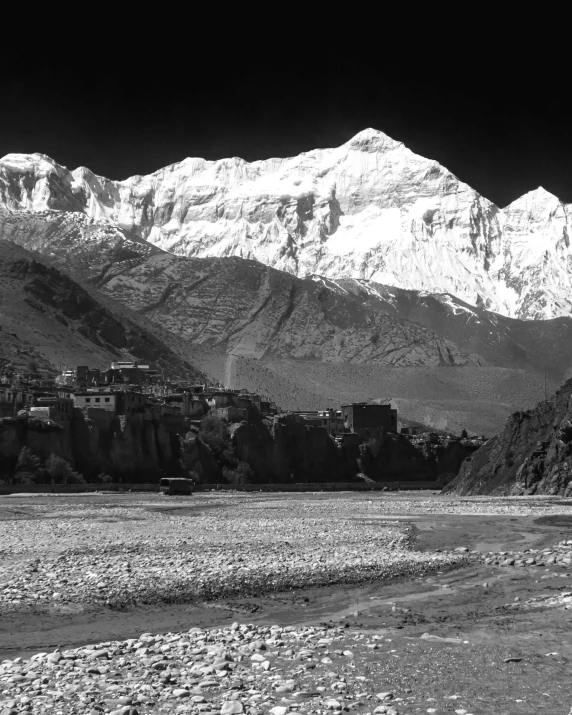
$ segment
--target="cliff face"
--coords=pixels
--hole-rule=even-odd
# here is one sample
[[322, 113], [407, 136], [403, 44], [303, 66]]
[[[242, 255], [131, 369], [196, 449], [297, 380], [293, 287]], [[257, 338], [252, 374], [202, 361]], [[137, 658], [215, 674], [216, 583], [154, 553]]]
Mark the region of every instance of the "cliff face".
[[456, 479], [446, 488], [447, 492], [463, 495], [484, 494], [512, 495], [533, 494], [553, 494], [572, 495], [572, 380], [568, 380], [549, 400], [540, 402], [533, 410], [514, 413], [508, 420], [503, 430], [489, 441], [464, 463]]
[[255, 473], [257, 483], [272, 482], [278, 483], [301, 482], [326, 482], [347, 481], [353, 478], [357, 470], [352, 460], [342, 459], [334, 441], [330, 438], [325, 429], [309, 426], [291, 416], [286, 416], [273, 420], [269, 430], [264, 422], [239, 423], [231, 428], [231, 436], [234, 449], [239, 460], [248, 463]]
[[159, 422], [145, 419], [143, 415], [120, 417], [110, 414], [84, 416], [80, 410], [75, 409], [69, 431], [52, 422], [48, 423], [41, 420], [22, 418], [5, 418], [0, 420], [0, 478], [9, 479], [23, 447], [27, 447], [44, 463], [52, 453], [65, 459], [88, 481], [95, 481], [98, 474], [107, 473], [114, 479], [129, 482], [141, 482], [158, 479], [164, 471], [174, 475], [185, 472], [179, 460], [182, 452], [178, 434], [168, 433]]
[[457, 475], [463, 461], [477, 449], [476, 444], [468, 440], [455, 440], [430, 434], [411, 439], [399, 434], [387, 434], [378, 440], [372, 440], [359, 446], [356, 453], [354, 448], [359, 471], [376, 481], [435, 481], [436, 485], [445, 484]]
[[248, 463], [256, 473], [256, 482], [344, 482], [354, 480], [359, 472], [377, 482], [406, 481], [432, 481], [440, 485], [448, 482], [456, 475], [465, 458], [475, 452], [478, 443], [470, 440], [455, 440], [434, 436], [418, 437], [414, 443], [400, 434], [390, 434], [360, 445], [357, 436], [349, 435], [340, 448], [323, 428], [308, 426], [291, 416], [274, 418], [269, 430], [265, 423], [240, 423], [231, 428], [232, 442], [238, 459]]
[[7, 417], [0, 419], [0, 480], [13, 473], [16, 462], [23, 447], [27, 447], [45, 463], [49, 456], [52, 452], [71, 462], [73, 457], [69, 436], [62, 428], [53, 423], [49, 424], [37, 419]]

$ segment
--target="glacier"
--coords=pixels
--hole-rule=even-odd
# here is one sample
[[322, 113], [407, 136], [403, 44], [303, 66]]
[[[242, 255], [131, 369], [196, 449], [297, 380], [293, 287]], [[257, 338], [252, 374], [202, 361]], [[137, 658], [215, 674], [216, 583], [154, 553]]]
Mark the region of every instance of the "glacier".
[[111, 227], [134, 239], [144, 240], [171, 254], [193, 257], [237, 256], [251, 259], [301, 277], [318, 275], [331, 280], [352, 278], [414, 290], [455, 295], [467, 303], [511, 317], [530, 320], [572, 315], [571, 207], [540, 187], [501, 209], [436, 162], [418, 155], [378, 130], [365, 129], [340, 147], [309, 151], [292, 158], [274, 158], [250, 163], [236, 157], [212, 161], [192, 157], [149, 174], [114, 182], [83, 167], [70, 171], [44, 154], [9, 154], [0, 160], [0, 206], [13, 214], [22, 211], [82, 214], [95, 226]]

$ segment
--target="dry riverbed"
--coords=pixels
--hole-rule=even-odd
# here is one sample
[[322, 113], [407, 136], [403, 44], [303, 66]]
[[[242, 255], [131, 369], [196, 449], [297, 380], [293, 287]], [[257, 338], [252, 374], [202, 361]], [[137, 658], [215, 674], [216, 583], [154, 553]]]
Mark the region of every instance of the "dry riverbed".
[[85, 495], [58, 497], [7, 497], [0, 499], [0, 660], [0, 713], [201, 712], [226, 715], [346, 712], [367, 713], [550, 713], [567, 715], [572, 705], [570, 678], [572, 618], [572, 501], [557, 498], [461, 499], [424, 494], [236, 494], [202, 493], [189, 498], [148, 495]]

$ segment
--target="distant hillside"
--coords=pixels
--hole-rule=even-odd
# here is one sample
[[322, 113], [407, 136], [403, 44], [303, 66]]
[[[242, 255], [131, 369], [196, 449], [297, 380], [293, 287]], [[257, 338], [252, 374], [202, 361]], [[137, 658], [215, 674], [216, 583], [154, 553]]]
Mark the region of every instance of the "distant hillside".
[[132, 239], [122, 230], [90, 223], [82, 214], [66, 218], [54, 211], [37, 212], [3, 212], [0, 216], [2, 234], [23, 246], [49, 256], [78, 280], [86, 281], [144, 318], [193, 343], [222, 349], [229, 353], [260, 359], [274, 357], [299, 359], [401, 365], [476, 365], [486, 363], [478, 355], [466, 353], [426, 328], [388, 313], [356, 296], [267, 267], [255, 261], [236, 258], [184, 258], [164, 253], [140, 239]]
[[[543, 377], [525, 371], [502, 368], [454, 367], [428, 367], [392, 368], [360, 364], [326, 363], [315, 361], [273, 360], [262, 362], [245, 357], [231, 358], [207, 353], [194, 355], [201, 368], [223, 381], [228, 378], [234, 387], [243, 387], [273, 396], [277, 403], [285, 409], [323, 409], [330, 406], [338, 408], [343, 402], [392, 399], [397, 402], [400, 418], [413, 422], [423, 423], [430, 428], [460, 433], [463, 428], [474, 434], [492, 435], [501, 428], [509, 415], [517, 409], [526, 409], [535, 404], [544, 391]], [[548, 389], [555, 389], [558, 383], [548, 380]]]
[[540, 371], [546, 371], [559, 380], [572, 366], [572, 318], [562, 317], [549, 320], [521, 320], [510, 318], [473, 306], [449, 294], [431, 294], [419, 291], [405, 290], [361, 280], [341, 280], [327, 283], [333, 288], [337, 285], [342, 289], [359, 296], [369, 304], [377, 306], [387, 312], [428, 328], [440, 337], [454, 343], [465, 352], [480, 354], [490, 365]]
[[135, 359], [154, 362], [169, 375], [196, 377], [201, 372], [179, 353], [169, 347], [135, 315], [125, 308], [115, 308], [105, 296], [98, 296], [97, 291], [86, 289], [39, 256], [9, 242], [0, 240], [0, 358], [4, 364], [10, 362], [16, 367], [24, 367], [33, 360], [43, 371], [54, 372], [58, 366], [84, 364], [105, 368], [113, 359]]

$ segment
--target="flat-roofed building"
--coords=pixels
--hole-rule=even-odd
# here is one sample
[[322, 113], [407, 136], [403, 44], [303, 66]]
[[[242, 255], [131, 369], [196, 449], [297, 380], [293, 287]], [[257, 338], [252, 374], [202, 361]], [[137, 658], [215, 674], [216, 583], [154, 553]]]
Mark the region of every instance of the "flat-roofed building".
[[341, 405], [345, 428], [352, 432], [354, 432], [365, 438], [376, 436], [385, 432], [397, 433], [397, 410], [392, 408], [391, 404], [376, 404], [363, 402]]

